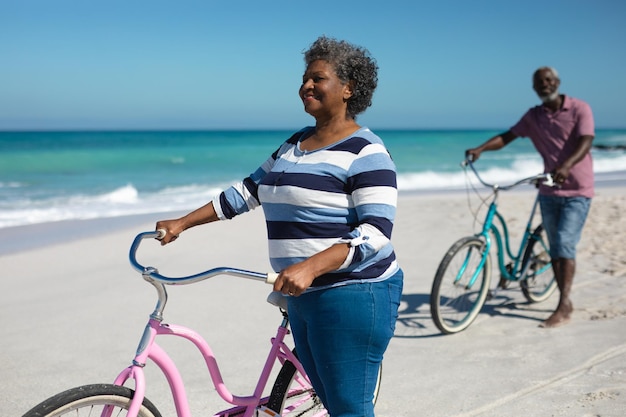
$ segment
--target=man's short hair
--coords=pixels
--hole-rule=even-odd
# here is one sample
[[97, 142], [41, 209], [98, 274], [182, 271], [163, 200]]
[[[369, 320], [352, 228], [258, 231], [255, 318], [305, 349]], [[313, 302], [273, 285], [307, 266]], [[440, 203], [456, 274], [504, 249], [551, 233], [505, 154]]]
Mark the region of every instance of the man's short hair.
[[555, 78], [560, 80], [558, 72], [554, 67], [546, 66], [541, 66], [543, 67], [539, 67], [533, 74], [533, 82], [534, 80], [535, 75], [536, 76], [538, 72], [546, 70], [551, 72]]

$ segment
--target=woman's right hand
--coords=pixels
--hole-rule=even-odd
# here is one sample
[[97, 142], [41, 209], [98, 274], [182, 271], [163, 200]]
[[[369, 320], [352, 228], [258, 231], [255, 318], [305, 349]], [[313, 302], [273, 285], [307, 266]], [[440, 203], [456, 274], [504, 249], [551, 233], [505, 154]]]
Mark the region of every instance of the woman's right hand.
[[165, 230], [165, 235], [160, 239], [161, 245], [165, 245], [176, 240], [180, 234], [184, 229], [182, 228], [180, 219], [175, 219], [173, 220], [161, 220], [156, 223], [155, 230]]
[[195, 226], [219, 220], [212, 202], [210, 202], [205, 205], [191, 212], [184, 216], [177, 219], [157, 221], [156, 226], [156, 230], [162, 229], [166, 232], [164, 237], [160, 239], [162, 245], [165, 245], [176, 240], [181, 233], [186, 230]]

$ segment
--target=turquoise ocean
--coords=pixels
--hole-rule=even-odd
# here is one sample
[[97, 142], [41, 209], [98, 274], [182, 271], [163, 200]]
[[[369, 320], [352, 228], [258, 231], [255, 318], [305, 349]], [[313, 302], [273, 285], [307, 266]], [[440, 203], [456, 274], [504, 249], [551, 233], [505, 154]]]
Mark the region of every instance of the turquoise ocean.
[[[0, 132], [0, 228], [79, 219], [102, 219], [129, 215], [191, 210], [207, 202], [222, 189], [251, 174], [293, 131], [74, 131]], [[399, 192], [434, 192], [464, 189], [466, 178], [460, 165], [466, 149], [477, 145], [500, 131], [491, 130], [374, 130], [385, 142], [397, 166]], [[519, 139], [500, 151], [483, 154], [477, 166], [488, 180], [502, 184], [540, 172], [543, 165], [528, 139]], [[594, 144], [601, 146], [593, 149], [594, 165], [598, 181], [617, 181], [622, 187], [626, 182], [626, 129], [620, 130], [597, 130]]]

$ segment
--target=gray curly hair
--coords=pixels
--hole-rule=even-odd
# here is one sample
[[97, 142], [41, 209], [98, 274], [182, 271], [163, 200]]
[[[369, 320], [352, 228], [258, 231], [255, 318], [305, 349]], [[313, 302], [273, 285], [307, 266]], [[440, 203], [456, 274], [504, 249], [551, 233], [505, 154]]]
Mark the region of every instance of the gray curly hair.
[[304, 53], [304, 59], [306, 66], [317, 60], [324, 60], [333, 66], [338, 77], [344, 83], [352, 82], [353, 95], [348, 99], [347, 108], [348, 116], [355, 120], [357, 115], [365, 111], [372, 103], [373, 94], [378, 82], [377, 73], [378, 67], [376, 62], [367, 49], [351, 44], [346, 41], [320, 36]]
[[535, 70], [534, 74], [533, 72], [532, 80], [534, 81], [535, 76], [540, 72], [543, 71], [548, 71], [552, 73], [552, 74], [555, 78], [560, 80], [558, 71], [553, 67], [547, 66], [542, 66]]

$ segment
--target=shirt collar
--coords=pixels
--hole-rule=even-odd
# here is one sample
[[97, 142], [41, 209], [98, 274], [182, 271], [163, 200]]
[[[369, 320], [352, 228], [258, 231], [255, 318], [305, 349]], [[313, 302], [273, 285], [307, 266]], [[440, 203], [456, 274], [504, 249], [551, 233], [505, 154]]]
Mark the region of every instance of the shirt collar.
[[539, 107], [545, 114], [552, 115], [556, 114], [562, 111], [569, 111], [572, 105], [572, 101], [571, 98], [566, 95], [563, 95], [563, 101], [561, 107], [561, 108], [554, 112], [549, 111], [544, 105], [540, 105], [536, 106]]
[[572, 100], [566, 95], [563, 95], [563, 102], [561, 110], [565, 111], [570, 109], [572, 104]]

